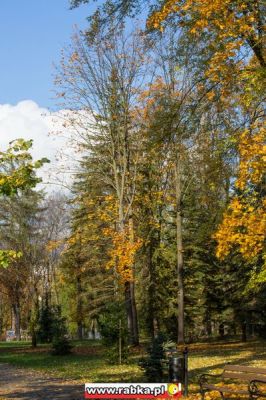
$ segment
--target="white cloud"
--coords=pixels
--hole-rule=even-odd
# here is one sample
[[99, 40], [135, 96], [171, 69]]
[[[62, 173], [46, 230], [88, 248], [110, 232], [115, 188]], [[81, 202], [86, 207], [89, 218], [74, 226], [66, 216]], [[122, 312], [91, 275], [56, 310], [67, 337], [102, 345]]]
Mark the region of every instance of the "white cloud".
[[[59, 189], [55, 187], [62, 182], [67, 185], [70, 183], [70, 177], [73, 171], [76, 156], [73, 149], [66, 138], [70, 136], [63, 126], [63, 118], [64, 112], [54, 113], [50, 113], [47, 109], [39, 107], [34, 101], [28, 100], [19, 102], [17, 105], [4, 104], [0, 105], [0, 150], [7, 148], [9, 142], [18, 138], [33, 139], [33, 145], [32, 154], [35, 160], [46, 157], [52, 162], [45, 166], [39, 174], [43, 179], [45, 185], [45, 189], [49, 191]], [[62, 132], [62, 135], [53, 134], [50, 132]], [[54, 185], [47, 185], [50, 181]]]

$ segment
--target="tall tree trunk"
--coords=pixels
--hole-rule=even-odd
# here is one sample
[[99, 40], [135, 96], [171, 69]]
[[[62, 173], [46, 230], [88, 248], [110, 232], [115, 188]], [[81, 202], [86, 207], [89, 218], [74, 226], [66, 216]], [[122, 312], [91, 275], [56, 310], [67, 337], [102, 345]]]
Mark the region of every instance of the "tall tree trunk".
[[34, 300], [30, 312], [30, 326], [31, 338], [32, 347], [37, 347], [37, 327], [39, 319], [39, 299], [37, 286], [36, 282], [33, 287], [32, 295]]
[[139, 343], [139, 337], [138, 324], [137, 311], [135, 299], [135, 287], [134, 282], [126, 282], [125, 285], [125, 301], [127, 317], [128, 324], [129, 340], [130, 344], [134, 345], [138, 345]]
[[31, 343], [33, 348], [36, 348], [37, 346], [37, 337], [35, 329], [33, 329], [31, 335]]
[[156, 334], [156, 327], [154, 311], [154, 293], [155, 289], [154, 280], [154, 276], [152, 257], [153, 250], [152, 247], [152, 240], [151, 240], [148, 245], [148, 253], [147, 262], [149, 278], [148, 295], [148, 313], [147, 320], [149, 333], [151, 337], [152, 341], [155, 338]]
[[21, 339], [20, 324], [20, 306], [18, 300], [17, 302], [12, 304], [12, 308], [14, 317], [14, 322], [15, 334], [18, 341], [22, 340]]
[[[135, 297], [134, 271], [134, 265], [131, 266], [132, 269], [133, 281], [127, 281], [125, 284], [125, 300], [127, 317], [128, 325], [129, 338], [130, 344], [134, 345], [138, 345], [139, 343], [138, 320], [137, 315], [137, 311]], [[121, 232], [125, 231], [124, 230], [124, 220], [123, 207], [122, 202], [120, 202], [119, 213], [119, 217], [120, 221], [119, 226]], [[130, 214], [129, 220], [130, 238], [131, 242], [134, 242], [134, 237], [133, 220]]]
[[[131, 311], [130, 315], [132, 316], [132, 331], [133, 345], [138, 345], [139, 343], [139, 338], [138, 321], [137, 310], [135, 296], [135, 269], [134, 265], [131, 266], [132, 270], [133, 280], [129, 283], [130, 289], [130, 301]], [[133, 245], [134, 243], [134, 230], [132, 212], [131, 210], [129, 217], [129, 218], [130, 240]]]
[[125, 300], [127, 319], [128, 328], [129, 338], [129, 342], [130, 344], [134, 344], [134, 338], [133, 323], [133, 319], [131, 302], [130, 283], [131, 282], [125, 282]]
[[78, 321], [77, 326], [77, 336], [78, 340], [83, 340], [83, 323], [80, 321]]
[[[138, 344], [138, 335], [136, 338], [136, 332], [137, 316], [135, 300], [134, 285], [132, 288], [132, 284], [130, 281], [126, 281], [124, 286], [125, 304], [127, 317], [127, 321], [129, 337], [129, 343], [133, 345]], [[123, 202], [120, 196], [120, 194], [118, 191], [119, 205], [119, 230], [122, 234], [125, 230], [124, 221]], [[132, 237], [132, 232], [131, 235]]]
[[204, 321], [205, 325], [205, 330], [208, 337], [211, 337], [212, 335], [212, 329], [211, 314], [210, 309], [207, 307], [206, 309]]
[[245, 342], [247, 342], [247, 325], [245, 321], [244, 320], [241, 324], [242, 337], [242, 341]]
[[82, 294], [82, 290], [81, 279], [79, 275], [77, 277], [77, 303], [76, 307], [77, 315], [77, 336], [79, 340], [82, 340], [83, 338], [83, 313]]
[[178, 289], [178, 344], [184, 344], [184, 276], [183, 263], [184, 265], [183, 256], [183, 248], [182, 225], [182, 210], [181, 197], [182, 193], [181, 180], [181, 165], [180, 156], [178, 153], [177, 157], [178, 157], [175, 167], [175, 179], [176, 201], [176, 238], [177, 260], [177, 267]]
[[221, 338], [223, 339], [225, 335], [225, 330], [224, 323], [220, 323], [219, 326], [219, 334], [220, 338]]
[[2, 303], [2, 299], [1, 297], [0, 304], [0, 336], [3, 330], [3, 314]]
[[30, 325], [31, 341], [32, 347], [36, 348], [37, 346], [37, 332], [36, 334], [38, 320], [39, 318], [39, 309], [38, 298], [36, 302], [33, 306], [31, 310], [30, 319]]
[[136, 304], [135, 297], [135, 284], [133, 280], [131, 283], [130, 281], [130, 296], [131, 300], [132, 316], [132, 327], [133, 341], [133, 345], [139, 345], [139, 338], [138, 321]]

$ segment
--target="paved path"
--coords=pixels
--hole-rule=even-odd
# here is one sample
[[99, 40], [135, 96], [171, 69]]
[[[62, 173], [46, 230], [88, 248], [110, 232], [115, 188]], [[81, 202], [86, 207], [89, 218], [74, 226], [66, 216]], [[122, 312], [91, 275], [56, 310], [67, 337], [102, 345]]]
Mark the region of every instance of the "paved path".
[[76, 384], [72, 380], [71, 382], [56, 378], [50, 377], [40, 374], [35, 371], [31, 371], [18, 368], [8, 364], [0, 364], [0, 400], [57, 400], [84, 400], [84, 385]]

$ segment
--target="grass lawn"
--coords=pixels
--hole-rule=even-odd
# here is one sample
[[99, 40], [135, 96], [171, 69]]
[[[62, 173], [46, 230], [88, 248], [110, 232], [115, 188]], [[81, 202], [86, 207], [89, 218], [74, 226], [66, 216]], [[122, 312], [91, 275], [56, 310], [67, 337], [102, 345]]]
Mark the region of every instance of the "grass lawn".
[[[225, 364], [230, 363], [240, 365], [263, 367], [266, 368], [266, 341], [251, 341], [246, 343], [234, 342], [225, 343], [220, 342], [209, 344], [195, 344], [190, 346], [189, 364], [190, 386], [190, 393], [197, 392], [199, 388], [198, 383], [198, 377], [203, 373], [221, 373]], [[219, 393], [212, 392], [212, 395], [206, 395], [206, 400], [211, 399], [221, 399]], [[200, 399], [200, 396], [191, 396], [190, 399]], [[239, 394], [235, 398], [240, 399]]]
[[129, 381], [135, 382], [143, 380], [142, 373], [137, 364], [137, 358], [135, 354], [132, 354], [128, 365], [117, 366], [109, 364], [105, 357], [105, 349], [101, 346], [100, 342], [88, 341], [82, 342], [73, 342], [74, 347], [73, 354], [62, 356], [54, 356], [50, 354], [49, 346], [45, 345], [39, 345], [36, 349], [32, 349], [30, 343], [24, 342], [0, 342], [0, 362], [6, 362], [20, 367], [32, 369], [47, 374], [65, 379], [76, 380], [80, 382], [114, 382]]
[[[50, 355], [48, 346], [42, 345], [36, 349], [32, 349], [29, 343], [21, 342], [4, 342], [0, 343], [0, 363], [6, 362], [20, 367], [27, 368], [58, 377], [77, 381], [82, 383], [89, 382], [140, 382], [144, 381], [143, 373], [138, 366], [138, 360], [144, 353], [144, 349], [140, 348], [130, 353], [129, 364], [120, 366], [110, 365], [105, 357], [105, 350], [100, 342], [92, 341], [85, 341], [83, 342], [73, 342], [74, 346], [73, 354], [66, 356], [54, 356]], [[194, 393], [198, 391], [198, 376], [203, 373], [211, 371], [217, 373], [221, 372], [225, 364], [229, 362], [236, 364], [255, 366], [262, 366], [266, 367], [266, 341], [250, 341], [246, 343], [236, 342], [222, 342], [193, 344], [189, 346], [189, 359], [190, 391]]]

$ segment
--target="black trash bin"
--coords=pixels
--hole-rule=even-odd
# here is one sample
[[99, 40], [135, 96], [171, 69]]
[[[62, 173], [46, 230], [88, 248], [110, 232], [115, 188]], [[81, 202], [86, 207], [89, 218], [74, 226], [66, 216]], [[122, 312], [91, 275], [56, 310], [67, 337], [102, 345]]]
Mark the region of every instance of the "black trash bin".
[[184, 388], [183, 393], [186, 397], [188, 394], [188, 351], [186, 347], [181, 356], [172, 356], [169, 360], [169, 382], [174, 383], [181, 383]]
[[169, 381], [172, 383], [180, 383], [184, 384], [185, 373], [184, 368], [184, 359], [183, 357], [179, 357], [173, 356], [175, 357], [171, 357], [169, 361]]

